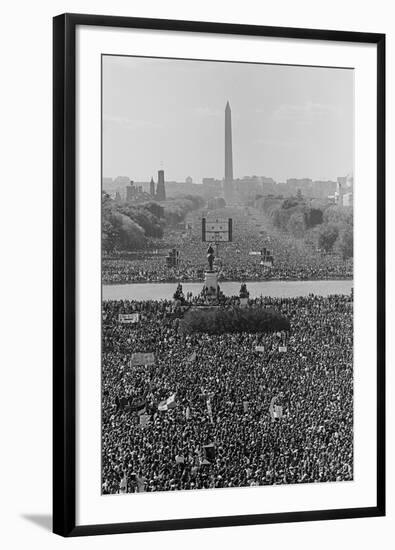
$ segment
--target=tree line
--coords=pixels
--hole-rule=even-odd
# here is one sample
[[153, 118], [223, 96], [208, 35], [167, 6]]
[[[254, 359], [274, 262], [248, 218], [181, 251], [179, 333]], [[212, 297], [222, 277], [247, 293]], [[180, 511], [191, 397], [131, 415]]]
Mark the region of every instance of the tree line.
[[174, 226], [183, 221], [187, 213], [203, 206], [205, 201], [201, 198], [189, 195], [181, 198], [172, 199], [159, 203], [154, 201], [143, 203], [132, 203], [114, 201], [107, 193], [102, 192], [102, 248], [108, 253], [116, 251], [131, 251], [145, 248], [152, 238], [162, 239], [165, 226]]
[[315, 201], [317, 205], [312, 202], [308, 204], [300, 197], [292, 197], [288, 198], [269, 196], [262, 201], [261, 208], [270, 218], [274, 227], [279, 230], [289, 234], [298, 239], [304, 239], [308, 242], [314, 242], [317, 247], [327, 253], [334, 251], [338, 253], [345, 259], [353, 257], [353, 208], [330, 204], [326, 201]]

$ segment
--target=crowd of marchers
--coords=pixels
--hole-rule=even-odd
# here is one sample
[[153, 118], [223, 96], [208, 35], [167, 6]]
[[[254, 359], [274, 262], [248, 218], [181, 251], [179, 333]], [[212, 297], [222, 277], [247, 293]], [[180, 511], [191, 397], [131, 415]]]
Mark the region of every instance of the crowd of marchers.
[[[221, 243], [215, 249], [216, 257], [216, 268], [219, 272], [219, 279], [223, 281], [245, 280], [249, 281], [272, 280], [304, 280], [351, 279], [353, 275], [353, 259], [344, 260], [340, 254], [332, 253], [328, 254], [305, 242], [278, 232], [262, 230], [262, 225], [251, 220], [242, 219], [234, 220], [234, 228], [231, 242]], [[160, 240], [161, 254], [144, 257], [129, 257], [121, 254], [104, 257], [102, 267], [103, 284], [109, 284], [139, 282], [149, 282], [200, 281], [204, 279], [204, 271], [207, 267], [206, 252], [208, 243], [202, 241], [202, 236], [199, 227], [200, 220], [196, 220], [194, 230], [166, 231], [164, 238]], [[175, 266], [168, 266], [165, 257], [166, 251], [175, 248], [179, 251], [179, 264]], [[268, 250], [273, 259], [272, 265], [269, 265], [261, 254], [264, 249]], [[156, 246], [153, 241], [152, 246]]]
[[[102, 493], [107, 494], [320, 482], [348, 481], [353, 479], [353, 295], [336, 295], [324, 297], [311, 296], [285, 299], [261, 298], [250, 300], [249, 308], [272, 307], [287, 317], [292, 325], [289, 333], [207, 335], [203, 334], [183, 334], [180, 328], [181, 306], [172, 301], [103, 301], [102, 366]], [[139, 365], [130, 360], [139, 352], [153, 353], [154, 364]], [[138, 312], [134, 323], [122, 323], [118, 314]], [[238, 297], [227, 299], [223, 307], [230, 307], [238, 302]], [[199, 298], [188, 295], [189, 306], [199, 304]]]

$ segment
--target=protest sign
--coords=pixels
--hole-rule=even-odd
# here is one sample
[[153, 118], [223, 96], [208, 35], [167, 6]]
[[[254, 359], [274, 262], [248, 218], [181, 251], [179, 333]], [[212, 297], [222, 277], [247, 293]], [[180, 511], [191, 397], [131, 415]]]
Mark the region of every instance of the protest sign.
[[120, 313], [118, 316], [118, 321], [121, 323], [138, 323], [140, 319], [140, 314], [138, 313], [129, 313], [131, 314]]
[[130, 366], [148, 365], [152, 365], [155, 364], [155, 357], [153, 352], [147, 352], [143, 353], [141, 352], [137, 352], [132, 354], [130, 361]]

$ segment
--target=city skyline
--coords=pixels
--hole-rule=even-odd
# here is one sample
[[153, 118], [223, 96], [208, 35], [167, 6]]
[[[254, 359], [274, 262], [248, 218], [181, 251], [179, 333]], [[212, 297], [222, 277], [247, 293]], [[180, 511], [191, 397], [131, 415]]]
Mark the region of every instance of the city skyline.
[[[353, 70], [235, 63], [104, 56], [103, 61], [103, 177], [127, 176], [136, 181], [149, 181], [159, 167], [164, 168], [167, 181], [184, 181], [190, 175], [196, 184], [209, 177], [221, 180], [225, 178], [224, 166], [225, 150], [223, 131], [225, 105], [229, 102], [232, 106], [233, 140], [233, 179], [254, 175], [270, 177], [279, 182], [292, 178], [310, 178], [314, 180], [335, 180], [338, 176], [353, 172]], [[225, 95], [222, 106], [217, 105], [222, 95]]]

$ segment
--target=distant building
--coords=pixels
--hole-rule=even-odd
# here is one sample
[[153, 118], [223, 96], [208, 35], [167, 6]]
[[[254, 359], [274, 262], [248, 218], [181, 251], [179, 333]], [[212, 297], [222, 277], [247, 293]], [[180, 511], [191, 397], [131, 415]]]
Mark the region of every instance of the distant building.
[[334, 194], [335, 202], [338, 204], [345, 206], [351, 206], [353, 201], [353, 176], [349, 174], [348, 175], [337, 178], [336, 190]]
[[337, 178], [337, 185], [345, 190], [349, 190], [353, 188], [353, 176], [350, 174], [348, 174], [348, 175], [340, 177]]
[[349, 207], [353, 205], [353, 194], [352, 192], [348, 192], [348, 193], [343, 194], [342, 199], [342, 205], [345, 207]]
[[313, 186], [313, 181], [309, 178], [288, 178], [286, 182], [288, 189], [291, 195], [296, 195], [299, 189], [303, 195], [310, 195], [311, 190]]
[[155, 183], [152, 177], [151, 178], [150, 185], [149, 187], [150, 191], [149, 191], [151, 196], [154, 198], [155, 196]]
[[221, 196], [223, 192], [222, 185], [222, 181], [214, 178], [203, 178], [201, 187], [202, 189], [202, 196], [207, 200], [210, 198]]
[[142, 191], [141, 187], [137, 187], [132, 180], [130, 180], [130, 184], [126, 187], [126, 201], [129, 202], [137, 201], [139, 193]]
[[162, 201], [166, 200], [165, 182], [164, 175], [164, 170], [159, 170], [158, 173], [158, 180], [156, 192], [156, 198], [158, 201]]
[[124, 186], [129, 184], [130, 182], [130, 181], [129, 177], [125, 176], [117, 176], [114, 181], [114, 185], [117, 187], [124, 187]]
[[262, 195], [263, 191], [262, 180], [259, 176], [246, 176], [241, 179], [234, 180], [234, 193], [237, 198], [238, 202], [241, 202], [245, 204], [251, 201], [255, 200], [257, 195]]
[[273, 178], [269, 177], [262, 176], [261, 178], [262, 184], [262, 194], [265, 195], [270, 194], [274, 194], [275, 190], [276, 182]]
[[103, 177], [102, 181], [102, 185], [104, 190], [111, 190], [113, 186], [113, 182], [112, 178], [108, 177]]
[[305, 192], [305, 196], [309, 196], [312, 198], [319, 198], [326, 199], [330, 195], [334, 195], [336, 188], [336, 182], [329, 180], [318, 180], [313, 182], [313, 185], [310, 193]]
[[350, 174], [346, 176], [346, 188], [348, 188], [353, 189], [354, 182], [353, 175]]
[[134, 182], [131, 180], [129, 184], [126, 188], [126, 201], [128, 202], [132, 202], [135, 198], [135, 189]]
[[296, 196], [299, 190], [305, 198], [317, 198], [327, 199], [329, 195], [334, 195], [336, 188], [336, 182], [328, 180], [324, 181], [319, 180], [315, 181], [309, 178], [288, 178], [285, 183], [280, 183], [272, 187], [272, 194], [283, 194], [285, 197]]
[[130, 183], [126, 188], [126, 201], [129, 202], [134, 202], [143, 201], [148, 199], [151, 198], [148, 194], [149, 193], [144, 192], [142, 185], [137, 185], [131, 180], [130, 179]]

